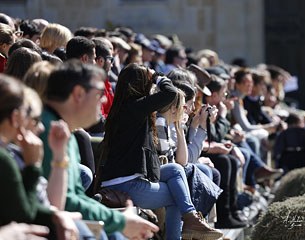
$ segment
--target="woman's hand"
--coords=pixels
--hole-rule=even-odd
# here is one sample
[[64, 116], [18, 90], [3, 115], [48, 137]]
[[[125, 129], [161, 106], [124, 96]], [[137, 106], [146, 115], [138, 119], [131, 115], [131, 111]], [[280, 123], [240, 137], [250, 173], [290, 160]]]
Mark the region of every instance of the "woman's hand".
[[40, 138], [35, 135], [32, 131], [28, 130], [27, 130], [23, 127], [21, 127], [18, 134], [17, 139], [22, 150], [22, 153], [24, 160], [26, 166], [35, 165], [40, 168], [43, 157], [43, 144]]
[[198, 162], [204, 164], [208, 165], [209, 167], [214, 168], [214, 165], [210, 158], [206, 157], [200, 157], [199, 159], [198, 157]]
[[[207, 153], [212, 154], [230, 154], [228, 153], [232, 150], [232, 146], [226, 145], [222, 143], [212, 142], [211, 141], [210, 146]], [[207, 149], [208, 147], [208, 143], [206, 142], [204, 142], [204, 149]]]
[[240, 163], [242, 167], [245, 163], [245, 158], [241, 151], [238, 147], [233, 147], [231, 153], [231, 154], [237, 158], [240, 162]]
[[216, 106], [214, 105], [209, 109], [210, 119], [211, 123], [214, 123], [215, 122], [217, 118], [218, 110]]

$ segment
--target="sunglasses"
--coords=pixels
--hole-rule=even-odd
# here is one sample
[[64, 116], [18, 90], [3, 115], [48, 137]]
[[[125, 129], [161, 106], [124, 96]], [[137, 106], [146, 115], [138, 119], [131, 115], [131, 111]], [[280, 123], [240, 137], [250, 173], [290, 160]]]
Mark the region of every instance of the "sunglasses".
[[111, 63], [112, 65], [114, 61], [114, 57], [110, 56], [107, 56], [105, 57], [107, 61], [108, 59]]

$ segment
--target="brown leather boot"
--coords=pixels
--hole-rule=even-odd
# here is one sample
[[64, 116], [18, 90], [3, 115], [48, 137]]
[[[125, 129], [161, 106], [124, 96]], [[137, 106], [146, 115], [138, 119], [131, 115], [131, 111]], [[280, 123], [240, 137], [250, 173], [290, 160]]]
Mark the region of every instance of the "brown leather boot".
[[279, 177], [284, 173], [283, 169], [274, 169], [267, 166], [263, 166], [263, 167], [257, 169], [255, 172], [256, 181], [259, 183], [265, 181], [263, 180], [268, 180], [275, 179]]
[[200, 212], [189, 212], [191, 213], [187, 213], [182, 216], [183, 223], [182, 234], [182, 239], [186, 240], [190, 240], [194, 239], [199, 240], [216, 240], [222, 237], [223, 233], [219, 230], [210, 227]]

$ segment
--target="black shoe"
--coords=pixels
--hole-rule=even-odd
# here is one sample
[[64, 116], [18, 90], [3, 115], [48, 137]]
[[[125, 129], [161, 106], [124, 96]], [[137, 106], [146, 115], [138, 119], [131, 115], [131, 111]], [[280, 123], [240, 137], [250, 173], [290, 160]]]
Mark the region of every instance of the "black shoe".
[[218, 229], [225, 229], [242, 228], [247, 227], [247, 224], [238, 220], [234, 219], [231, 215], [225, 217], [221, 216], [221, 218], [217, 217], [218, 219], [216, 223], [215, 222], [215, 227]]
[[248, 219], [242, 211], [238, 210], [233, 212], [232, 213], [232, 217], [236, 220], [240, 222], [245, 223], [247, 227], [249, 226], [249, 222]]

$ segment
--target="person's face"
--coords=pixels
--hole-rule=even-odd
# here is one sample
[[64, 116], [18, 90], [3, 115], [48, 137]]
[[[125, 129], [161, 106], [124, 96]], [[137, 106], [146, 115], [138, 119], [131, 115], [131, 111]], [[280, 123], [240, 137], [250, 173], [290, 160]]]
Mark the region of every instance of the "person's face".
[[33, 109], [31, 111], [27, 117], [28, 119], [28, 124], [26, 125], [26, 129], [31, 131], [37, 136], [42, 133], [45, 129], [44, 126], [41, 121], [41, 116], [42, 110], [37, 106], [32, 106]]
[[260, 96], [265, 95], [266, 91], [266, 84], [263, 82], [262, 82], [258, 83], [259, 84], [253, 86], [252, 93], [255, 96]]
[[12, 127], [9, 132], [11, 137], [13, 137], [8, 140], [16, 140], [19, 133], [19, 130], [22, 128], [26, 128], [27, 124], [28, 126], [29, 121], [28, 117], [27, 117], [29, 113], [29, 106], [25, 103], [17, 109], [14, 110], [9, 119], [10, 123]]
[[176, 58], [175, 56], [174, 64], [175, 66], [185, 68], [186, 66], [187, 60], [188, 62], [187, 57], [185, 52], [183, 49], [179, 51], [179, 54]]
[[142, 49], [142, 58], [143, 62], [148, 62], [152, 61], [154, 55], [155, 55], [154, 51], [148, 49], [144, 47]]
[[213, 92], [211, 98], [210, 96], [211, 100], [210, 102], [207, 102], [211, 105], [216, 105], [216, 106], [221, 102], [225, 101], [227, 94], [227, 88], [228, 87], [224, 86], [217, 92]]
[[137, 63], [141, 65], [143, 64], [142, 58], [143, 60], [142, 55], [142, 51], [140, 52], [138, 53], [140, 54], [136, 54], [132, 56], [131, 61], [133, 63]]
[[114, 60], [112, 53], [109, 52], [109, 53], [104, 59], [105, 62], [103, 68], [107, 74], [109, 71], [110, 71]]
[[83, 120], [82, 127], [86, 128], [87, 127], [91, 126], [97, 122], [100, 118], [101, 110], [101, 105], [103, 101], [106, 101], [104, 95], [104, 83], [100, 75], [99, 76], [95, 76], [92, 78], [88, 87], [81, 111], [81, 117]]
[[181, 122], [183, 119], [183, 114], [185, 113], [184, 110], [186, 103], [185, 102], [185, 98], [183, 97], [181, 101], [181, 105], [177, 108], [176, 106], [172, 106], [172, 108], [174, 108], [172, 112], [173, 112], [173, 117], [172, 121], [175, 122]]
[[243, 78], [241, 83], [236, 83], [236, 86], [239, 91], [243, 94], [246, 95], [250, 95], [252, 90], [253, 84], [253, 82], [251, 74], [246, 74]]
[[120, 64], [123, 64], [126, 60], [128, 56], [128, 52], [124, 49], [120, 48], [118, 50], [119, 61], [120, 59]]
[[13, 44], [15, 41], [14, 39], [14, 41], [10, 43], [6, 43], [0, 44], [0, 52], [4, 53], [6, 57], [7, 55], [8, 57], [8, 53], [10, 48]]
[[189, 115], [195, 110], [195, 96], [194, 98], [187, 101], [184, 105], [184, 112]]
[[96, 64], [95, 58], [96, 60], [96, 56], [95, 47], [93, 50], [93, 54], [92, 55], [88, 55], [88, 59], [87, 63], [92, 64]]

